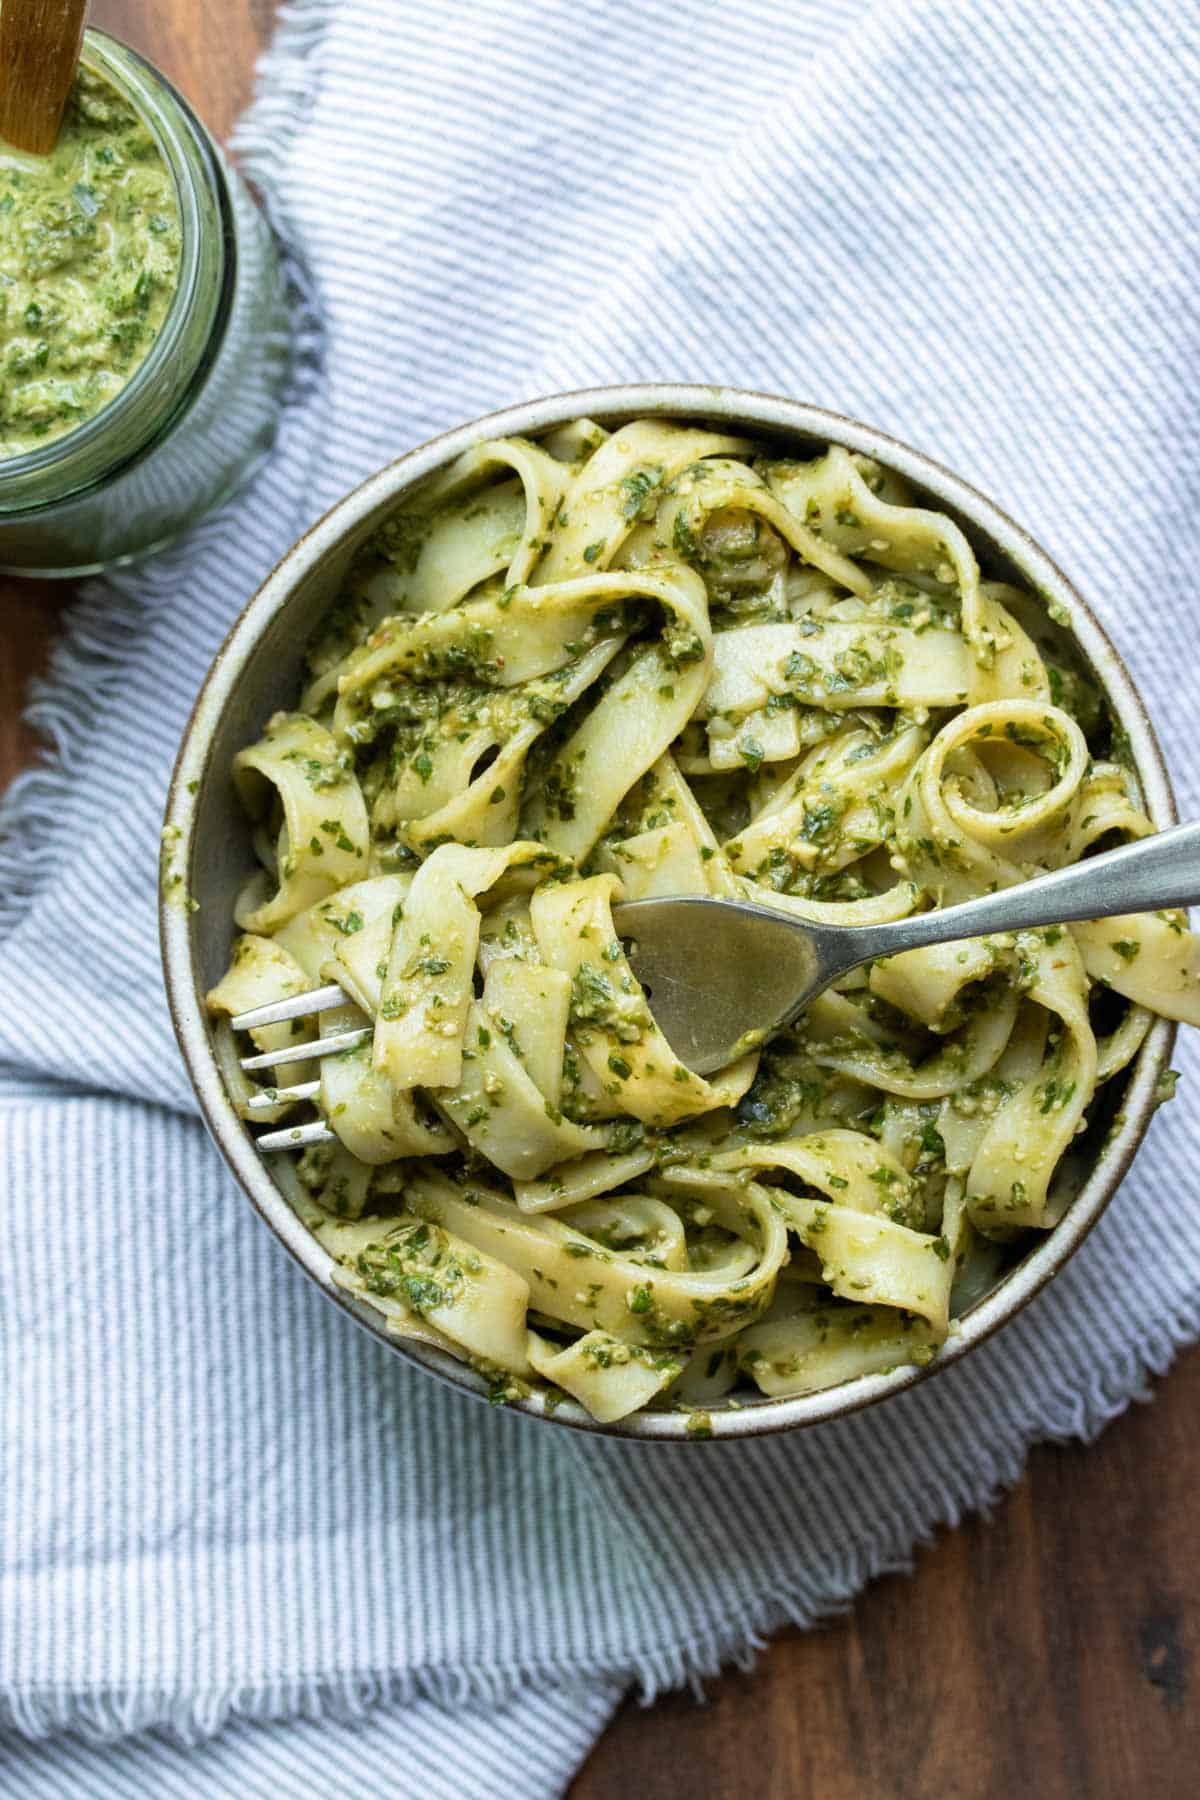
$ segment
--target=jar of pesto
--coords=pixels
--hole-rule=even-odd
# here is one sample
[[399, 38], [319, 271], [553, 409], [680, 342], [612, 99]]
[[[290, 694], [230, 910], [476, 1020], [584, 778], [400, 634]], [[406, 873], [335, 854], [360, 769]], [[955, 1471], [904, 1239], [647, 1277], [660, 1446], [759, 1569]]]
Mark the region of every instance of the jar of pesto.
[[271, 444], [293, 352], [286, 284], [271, 232], [248, 192], [190, 108], [164, 76], [134, 52], [101, 32], [89, 31], [58, 145], [51, 158], [31, 158], [0, 141], [0, 570], [50, 576], [80, 575], [131, 560], [163, 545], [223, 501], [248, 478]]

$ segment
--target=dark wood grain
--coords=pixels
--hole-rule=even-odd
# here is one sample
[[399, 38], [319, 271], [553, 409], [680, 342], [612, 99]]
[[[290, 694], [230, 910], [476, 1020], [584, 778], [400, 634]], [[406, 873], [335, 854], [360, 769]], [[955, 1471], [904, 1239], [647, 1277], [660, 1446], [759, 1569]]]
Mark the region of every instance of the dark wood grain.
[[731, 1674], [711, 1686], [707, 1705], [675, 1695], [647, 1710], [628, 1705], [605, 1735], [572, 1788], [572, 1800], [673, 1800], [680, 1794], [712, 1800], [874, 1800], [1125, 1800], [1131, 1796], [1192, 1800], [1200, 1791], [1200, 1717], [1195, 1684], [1200, 1641], [1200, 1519], [1196, 1420], [1200, 1413], [1200, 1349], [1186, 1354], [1149, 1406], [1134, 1406], [1092, 1446], [1042, 1447], [1032, 1453], [1026, 1475], [988, 1522], [974, 1520], [918, 1557], [914, 1576], [882, 1579], [862, 1596], [851, 1615], [813, 1633], [788, 1633], [774, 1643], [751, 1675]]
[[251, 96], [255, 60], [270, 34], [275, 9], [274, 0], [93, 0], [88, 22], [121, 38], [155, 62], [191, 101], [215, 135], [224, 139]]
[[[224, 138], [251, 96], [256, 57], [270, 33], [274, 10], [273, 0], [148, 0], [93, 0], [88, 22], [123, 39], [157, 63], [186, 96], [216, 134]], [[73, 596], [71, 584], [19, 581], [0, 575], [0, 788], [35, 754], [36, 740], [20, 716], [21, 699], [31, 678], [43, 671], [64, 610]]]
[[[884, 1579], [863, 1595], [850, 1616], [813, 1633], [787, 1633], [772, 1645], [749, 1677], [734, 1673], [712, 1684], [706, 1706], [681, 1695], [621, 1712], [573, 1786], [571, 1800], [744, 1800], [1120, 1800], [1191, 1800], [1200, 1790], [1200, 1714], [1195, 1693], [1200, 1631], [1200, 1349], [1185, 1356], [1148, 1407], [1134, 1407], [1092, 1447], [1038, 1448], [1015, 1492], [999, 1503], [991, 1523], [971, 1522], [919, 1556], [914, 1576]], [[271, 0], [95, 0], [92, 18], [150, 55], [177, 82], [217, 133], [225, 134], [250, 94], [253, 61], [270, 28]], [[30, 759], [35, 741], [19, 720], [19, 699], [44, 660], [69, 591], [45, 583], [0, 583], [0, 786]]]

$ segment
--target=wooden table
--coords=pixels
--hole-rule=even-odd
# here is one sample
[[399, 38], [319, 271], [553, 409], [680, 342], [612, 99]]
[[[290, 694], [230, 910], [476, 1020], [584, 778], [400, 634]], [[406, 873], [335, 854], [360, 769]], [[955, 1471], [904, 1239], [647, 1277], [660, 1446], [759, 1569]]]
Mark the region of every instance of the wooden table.
[[[675, 1695], [646, 1710], [627, 1704], [572, 1787], [572, 1800], [738, 1800], [751, 1795], [777, 1800], [891, 1800], [1106, 1800], [1144, 1794], [1162, 1800], [1200, 1795], [1200, 1442], [1200, 1348], [1185, 1355], [1150, 1407], [1134, 1406], [1092, 1447], [1038, 1448], [1017, 1490], [1000, 1502], [991, 1523], [971, 1522], [918, 1556], [915, 1575], [881, 1580], [862, 1597], [851, 1616], [814, 1633], [784, 1633], [749, 1675], [731, 1674], [711, 1684], [707, 1706]], [[218, 134], [226, 134], [248, 97], [254, 58], [271, 31], [272, 0], [94, 0], [91, 19], [140, 47], [178, 83]], [[51, 585], [0, 581], [0, 786], [38, 752], [17, 714], [28, 680], [43, 667], [69, 593]]]

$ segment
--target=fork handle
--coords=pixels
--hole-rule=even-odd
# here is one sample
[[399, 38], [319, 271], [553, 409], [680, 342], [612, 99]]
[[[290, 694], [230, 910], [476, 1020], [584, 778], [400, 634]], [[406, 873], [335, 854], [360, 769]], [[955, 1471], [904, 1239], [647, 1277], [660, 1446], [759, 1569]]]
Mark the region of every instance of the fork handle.
[[861, 941], [863, 958], [990, 934], [1184, 906], [1200, 901], [1200, 822], [1177, 826], [1021, 884], [941, 910], [861, 928], [856, 937]]

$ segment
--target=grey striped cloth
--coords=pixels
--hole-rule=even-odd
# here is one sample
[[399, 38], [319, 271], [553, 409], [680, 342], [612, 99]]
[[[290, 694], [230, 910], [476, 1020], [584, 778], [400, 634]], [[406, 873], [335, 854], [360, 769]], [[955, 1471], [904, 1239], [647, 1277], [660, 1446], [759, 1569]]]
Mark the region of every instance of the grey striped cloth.
[[648, 1450], [554, 1432], [446, 1391], [353, 1329], [304, 1282], [240, 1199], [198, 1123], [165, 1018], [155, 943], [155, 860], [165, 785], [180, 730], [205, 668], [242, 601], [295, 533], [362, 475], [440, 427], [540, 391], [636, 376], [735, 382], [818, 400], [914, 439], [996, 494], [1060, 556], [1104, 616], [1158, 717], [1186, 813], [1200, 814], [1200, 674], [1192, 617], [1199, 558], [1196, 88], [1200, 19], [1183, 5], [1029, 0], [761, 0], [627, 7], [507, 1], [450, 9], [390, 0], [308, 0], [285, 10], [239, 148], [313, 276], [327, 328], [323, 374], [291, 408], [277, 455], [250, 494], [146, 570], [91, 588], [33, 708], [58, 754], [11, 793], [0, 882], [0, 1106], [4, 1266], [0, 1312], [0, 1791], [17, 1795], [554, 1796], [625, 1689], [648, 1695], [742, 1660], [784, 1621], [812, 1622], [1016, 1479], [1031, 1440], [1100, 1430], [1200, 1328], [1196, 1112], [1185, 1081], [1102, 1223], [1051, 1290], [973, 1358], [884, 1407], [792, 1439]]

